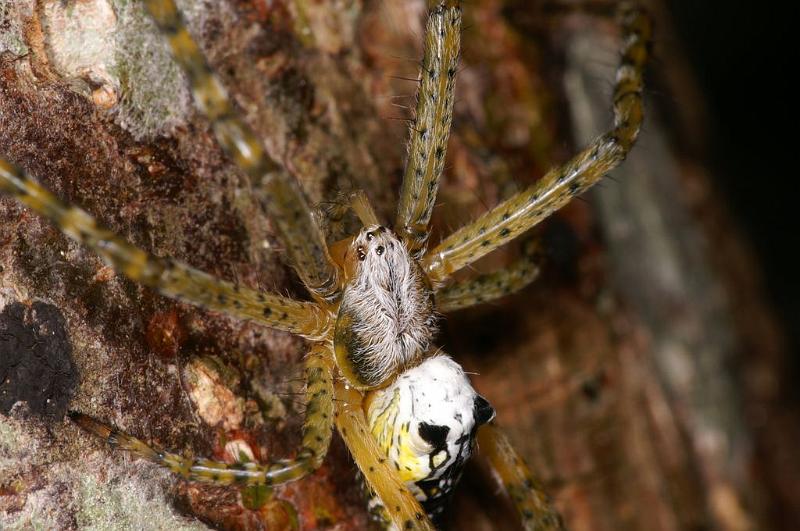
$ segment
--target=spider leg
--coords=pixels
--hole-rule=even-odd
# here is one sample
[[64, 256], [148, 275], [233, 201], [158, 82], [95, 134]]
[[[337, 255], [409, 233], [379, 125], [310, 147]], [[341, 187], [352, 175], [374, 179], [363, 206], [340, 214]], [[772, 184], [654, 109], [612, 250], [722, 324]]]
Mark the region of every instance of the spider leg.
[[435, 295], [437, 311], [444, 313], [457, 310], [494, 300], [518, 291], [530, 284], [538, 277], [542, 260], [538, 244], [532, 240], [523, 245], [523, 256], [506, 268], [450, 285], [438, 290]]
[[[317, 207], [317, 216], [329, 242], [329, 253], [335, 263], [342, 265], [343, 261], [342, 253], [362, 227], [372, 225], [381, 225], [363, 189], [349, 192], [339, 192], [331, 199], [320, 203]], [[356, 217], [347, 215], [352, 212]]]
[[145, 0], [145, 4], [156, 23], [169, 40], [175, 59], [183, 68], [189, 78], [197, 106], [209, 119], [218, 141], [225, 151], [250, 178], [251, 185], [260, 199], [266, 203], [266, 209], [302, 281], [315, 297], [329, 302], [339, 294], [338, 273], [328, 254], [324, 236], [315, 218], [300, 184], [281, 165], [270, 158], [256, 134], [238, 115], [218, 78], [213, 74], [200, 50], [188, 32], [173, 0]]
[[348, 202], [349, 206], [354, 212], [362, 224], [363, 226], [380, 225], [379, 220], [366, 194], [362, 189], [349, 193]]
[[363, 190], [355, 190], [355, 191], [339, 193], [335, 198], [320, 205], [322, 212], [328, 223], [336, 226], [336, 231], [337, 235], [347, 232], [345, 225], [345, 216], [351, 211], [355, 214], [362, 226], [379, 225], [381, 224], [366, 194]]
[[346, 385], [344, 381], [338, 381], [335, 385], [337, 411], [335, 415], [337, 428], [367, 483], [381, 501], [396, 529], [435, 530], [432, 524], [419, 503], [400, 478], [396, 470], [388, 465], [388, 460], [379, 447], [369, 428], [364, 412], [361, 393]]
[[479, 451], [486, 459], [509, 495], [520, 516], [524, 529], [531, 531], [556, 531], [565, 529], [560, 516], [549, 500], [540, 483], [533, 478], [527, 466], [519, 455], [513, 448], [505, 434], [495, 424], [491, 423], [480, 427], [477, 435]]
[[294, 333], [312, 339], [324, 336], [329, 327], [330, 315], [315, 303], [297, 301], [273, 294], [264, 293], [217, 279], [210, 275], [175, 260], [153, 256], [127, 242], [112, 232], [98, 225], [95, 219], [82, 209], [68, 206], [6, 162], [0, 159], [0, 191], [13, 195], [22, 203], [53, 222], [67, 235], [97, 253], [114, 268], [132, 280], [157, 290], [167, 296], [242, 319], [251, 320], [276, 329]]
[[267, 465], [250, 462], [232, 464], [204, 459], [189, 459], [177, 454], [155, 449], [144, 442], [83, 414], [73, 411], [69, 413], [70, 419], [86, 430], [104, 439], [113, 447], [117, 447], [154, 462], [190, 480], [219, 484], [258, 485], [275, 485], [300, 479], [318, 468], [326, 455], [332, 434], [333, 416], [332, 356], [328, 347], [316, 347], [306, 359], [307, 396], [307, 409], [301, 448], [296, 458], [279, 460]]
[[624, 3], [620, 10], [623, 33], [622, 59], [617, 71], [613, 100], [614, 129], [598, 138], [566, 164], [549, 172], [540, 180], [525, 190], [515, 195], [484, 214], [475, 221], [453, 233], [425, 255], [422, 265], [434, 284], [442, 282], [452, 274], [506, 243], [534, 226], [601, 179], [606, 174], [623, 161], [638, 136], [643, 117], [643, 69], [648, 56], [652, 27], [651, 19], [640, 9]]
[[407, 159], [394, 230], [405, 242], [414, 257], [419, 258], [424, 253], [429, 235], [428, 225], [435, 201], [439, 182], [444, 166], [445, 156], [452, 118], [455, 80], [460, 50], [461, 12], [458, 0], [447, 0], [432, 10], [427, 21], [424, 45], [424, 54], [420, 76], [420, 85], [417, 96], [416, 116], [410, 130]]

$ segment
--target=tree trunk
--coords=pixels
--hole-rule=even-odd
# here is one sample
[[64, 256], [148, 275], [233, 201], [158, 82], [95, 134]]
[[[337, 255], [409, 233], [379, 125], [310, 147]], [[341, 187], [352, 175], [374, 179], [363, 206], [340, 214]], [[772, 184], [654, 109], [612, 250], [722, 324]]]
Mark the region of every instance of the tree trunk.
[[[447, 316], [440, 343], [472, 372], [477, 386], [498, 410], [498, 420], [548, 488], [570, 529], [778, 529], [770, 514], [800, 507], [792, 484], [791, 415], [779, 402], [786, 353], [759, 286], [758, 271], [713, 190], [703, 163], [680, 155], [681, 120], [660, 121], [666, 108], [649, 105], [645, 133], [622, 169], [582, 201], [576, 201], [536, 231], [550, 256], [541, 279], [522, 293], [493, 305]], [[337, 436], [323, 468], [307, 479], [275, 489], [264, 504], [241, 499], [237, 490], [185, 482], [153, 466], [108, 449], [63, 419], [67, 407], [98, 417], [130, 433], [177, 451], [225, 459], [234, 448], [249, 448], [257, 460], [292, 455], [300, 441], [303, 340], [170, 301], [115, 274], [96, 257], [11, 199], [1, 197], [0, 210], [0, 527], [108, 528], [366, 528], [368, 519], [351, 460]], [[124, 0], [0, 0], [0, 156], [18, 165], [59, 197], [82, 206], [119, 234], [156, 255], [174, 257], [215, 275], [264, 290], [304, 296], [266, 217], [249, 195], [241, 175], [216, 145], [206, 119], [195, 111], [182, 73], [171, 62], [165, 44], [137, 3]], [[195, 38], [250, 125], [261, 135], [270, 154], [300, 179], [313, 203], [345, 190], [364, 188], [384, 221], [392, 220], [405, 155], [406, 119], [411, 117], [426, 4], [420, 0], [318, 2], [241, 0], [179, 2]], [[538, 177], [607, 127], [616, 51], [614, 20], [544, 14], [528, 2], [489, 0], [465, 4], [464, 52], [446, 174], [435, 219], [434, 241]], [[466, 478], [448, 523], [451, 529], [508, 529], [517, 524], [478, 460]], [[692, 109], [702, 108], [671, 39], [659, 5], [652, 6], [659, 30], [654, 80]], [[481, 261], [480, 269], [503, 266], [516, 253], [514, 245]]]

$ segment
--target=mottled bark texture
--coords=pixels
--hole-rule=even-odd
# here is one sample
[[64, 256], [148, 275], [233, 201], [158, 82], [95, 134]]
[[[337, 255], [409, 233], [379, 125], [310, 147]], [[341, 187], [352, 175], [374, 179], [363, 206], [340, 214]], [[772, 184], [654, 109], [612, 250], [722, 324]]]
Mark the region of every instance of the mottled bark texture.
[[[650, 102], [645, 135], [624, 167], [586, 202], [577, 201], [539, 230], [550, 258], [540, 282], [498, 305], [448, 316], [440, 343], [475, 375], [476, 384], [498, 410], [498, 418], [552, 494], [571, 529], [779, 529], [778, 516], [797, 517], [797, 462], [789, 445], [797, 424], [780, 401], [785, 352], [758, 283], [758, 272], [714, 193], [703, 165], [683, 154], [703, 136], [683, 111], [701, 109], [657, 6], [653, 6], [659, 30], [653, 79], [679, 103]], [[230, 489], [187, 483], [140, 461], [115, 453], [62, 419], [68, 405], [172, 449], [219, 458], [250, 451], [255, 458], [289, 456], [298, 447], [303, 341], [164, 299], [122, 278], [44, 221], [5, 197], [0, 202], [0, 528], [29, 528], [305, 528], [363, 529], [368, 523], [351, 461], [337, 437], [324, 467], [309, 479], [276, 489], [261, 502]], [[242, 186], [244, 180], [215, 144], [206, 120], [194, 111], [184, 80], [137, 3], [125, 0], [0, 0], [0, 155], [23, 168], [61, 198], [81, 205], [134, 243], [160, 256], [172, 256], [214, 274], [258, 288], [304, 297], [266, 218]], [[301, 180], [314, 203], [347, 189], [365, 189], [385, 221], [391, 220], [402, 169], [407, 111], [413, 100], [425, 5], [422, 0], [344, 1], [181, 1], [191, 29], [244, 115], [264, 140], [271, 155]], [[464, 59], [458, 82], [454, 130], [433, 241], [535, 178], [609, 124], [607, 98], [615, 59], [614, 24], [591, 17], [542, 15], [531, 2], [489, 0], [465, 5]], [[451, 518], [452, 529], [511, 529], [514, 517], [478, 462], [469, 473]], [[480, 268], [503, 265], [515, 254], [515, 246], [486, 259]]]

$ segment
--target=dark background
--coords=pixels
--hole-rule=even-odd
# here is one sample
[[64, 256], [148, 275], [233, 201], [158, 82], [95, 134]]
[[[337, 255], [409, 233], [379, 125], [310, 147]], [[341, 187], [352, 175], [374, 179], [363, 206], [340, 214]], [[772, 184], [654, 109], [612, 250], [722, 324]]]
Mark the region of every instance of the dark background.
[[[766, 288], [788, 336], [794, 376], [800, 376], [800, 283], [795, 255], [799, 244], [796, 201], [799, 152], [796, 116], [798, 88], [793, 70], [798, 67], [798, 7], [788, 2], [751, 3], [695, 0], [672, 0], [669, 4], [678, 38], [682, 40], [699, 86], [704, 93], [710, 116], [709, 133], [710, 162], [720, 190], [727, 195], [726, 202], [737, 223], [750, 239], [763, 269]], [[800, 399], [800, 391], [795, 391], [794, 400]]]

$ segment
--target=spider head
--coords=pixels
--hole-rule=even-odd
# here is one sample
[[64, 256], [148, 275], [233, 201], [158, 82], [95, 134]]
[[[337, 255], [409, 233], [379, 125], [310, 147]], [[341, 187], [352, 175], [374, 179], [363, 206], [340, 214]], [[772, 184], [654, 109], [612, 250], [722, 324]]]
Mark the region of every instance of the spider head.
[[404, 244], [391, 230], [379, 225], [370, 225], [361, 230], [351, 243], [346, 255], [349, 280], [345, 287], [339, 308], [334, 335], [334, 348], [339, 368], [351, 384], [358, 389], [370, 389], [383, 385], [405, 369], [416, 364], [427, 351], [436, 329], [432, 290], [423, 272]]
[[360, 262], [368, 262], [373, 263], [379, 261], [387, 262], [404, 257], [396, 255], [402, 254], [402, 244], [392, 231], [381, 225], [374, 225], [363, 228], [353, 242], [354, 258]]

